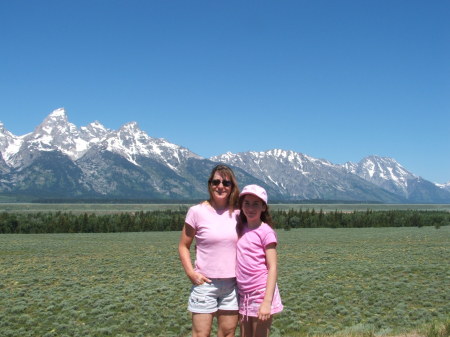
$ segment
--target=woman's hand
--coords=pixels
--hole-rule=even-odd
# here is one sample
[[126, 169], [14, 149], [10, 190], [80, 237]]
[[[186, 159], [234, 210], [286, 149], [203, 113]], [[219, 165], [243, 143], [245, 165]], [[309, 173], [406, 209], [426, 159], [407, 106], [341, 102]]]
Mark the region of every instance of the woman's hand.
[[188, 276], [193, 285], [200, 285], [206, 282], [210, 282], [212, 281], [205, 276], [200, 273], [196, 272], [194, 272], [188, 275]]

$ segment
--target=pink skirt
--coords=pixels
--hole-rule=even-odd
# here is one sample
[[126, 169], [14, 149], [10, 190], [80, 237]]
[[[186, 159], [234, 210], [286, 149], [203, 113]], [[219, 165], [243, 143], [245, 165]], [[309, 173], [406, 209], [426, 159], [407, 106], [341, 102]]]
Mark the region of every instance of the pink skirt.
[[[262, 302], [263, 302], [265, 294], [265, 288], [248, 293], [239, 293], [239, 313], [244, 316], [258, 317], [258, 311]], [[271, 311], [271, 315], [281, 312], [283, 309], [283, 304], [282, 304], [278, 288], [278, 286], [276, 285], [272, 302]]]

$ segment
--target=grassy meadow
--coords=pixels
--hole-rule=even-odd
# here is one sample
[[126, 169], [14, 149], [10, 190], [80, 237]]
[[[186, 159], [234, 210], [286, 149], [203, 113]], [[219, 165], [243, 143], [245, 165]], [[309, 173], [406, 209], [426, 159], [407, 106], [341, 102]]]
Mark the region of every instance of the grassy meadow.
[[[186, 308], [190, 285], [184, 274], [177, 254], [178, 232], [143, 232], [138, 233], [82, 234], [16, 234], [0, 235], [0, 337], [39, 336], [46, 337], [55, 336], [190, 336], [190, 316]], [[422, 331], [428, 324], [450, 321], [450, 225], [437, 229], [433, 227], [411, 228], [305, 229], [279, 230], [279, 286], [285, 310], [275, 317], [271, 336], [301, 336], [324, 335], [368, 336], [381, 335], [390, 336]]]

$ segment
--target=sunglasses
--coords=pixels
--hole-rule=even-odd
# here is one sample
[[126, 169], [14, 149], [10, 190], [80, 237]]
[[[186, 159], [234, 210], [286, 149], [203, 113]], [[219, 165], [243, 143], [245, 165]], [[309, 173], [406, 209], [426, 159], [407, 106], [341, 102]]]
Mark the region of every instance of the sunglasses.
[[221, 182], [224, 187], [228, 187], [232, 186], [232, 182], [229, 180], [225, 180], [215, 179], [211, 181], [211, 183], [213, 186], [217, 186], [220, 185]]

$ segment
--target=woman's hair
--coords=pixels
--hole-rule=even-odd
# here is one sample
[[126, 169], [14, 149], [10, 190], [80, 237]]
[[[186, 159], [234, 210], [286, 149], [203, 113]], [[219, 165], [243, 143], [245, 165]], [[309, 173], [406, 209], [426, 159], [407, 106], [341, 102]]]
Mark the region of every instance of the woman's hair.
[[209, 202], [213, 201], [213, 191], [211, 185], [213, 179], [215, 174], [218, 173], [223, 179], [226, 178], [232, 182], [231, 191], [229, 196], [228, 203], [231, 212], [238, 207], [239, 192], [240, 193], [236, 178], [232, 169], [226, 165], [220, 164], [215, 166], [212, 170], [208, 180], [208, 190], [210, 198], [209, 197]]
[[[239, 205], [240, 213], [238, 219], [236, 228], [237, 230], [238, 236], [241, 237], [243, 233], [244, 224], [247, 223], [247, 219], [244, 213], [242, 208], [245, 195], [243, 195], [243, 196], [239, 198], [238, 205]], [[261, 221], [268, 224], [269, 226], [273, 228], [273, 222], [272, 218], [270, 214], [269, 207], [262, 199], [260, 199], [263, 204], [264, 206], [265, 204], [265, 211], [262, 212], [260, 216]]]

